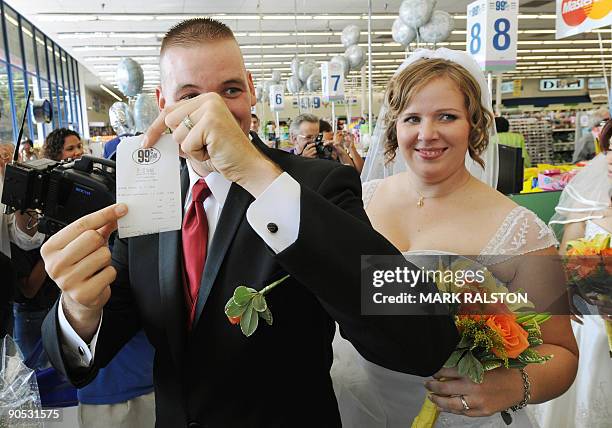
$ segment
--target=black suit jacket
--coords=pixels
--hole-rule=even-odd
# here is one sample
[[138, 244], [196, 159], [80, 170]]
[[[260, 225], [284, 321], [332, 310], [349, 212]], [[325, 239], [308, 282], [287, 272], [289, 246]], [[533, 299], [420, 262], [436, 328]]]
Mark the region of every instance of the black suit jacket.
[[[247, 222], [245, 211], [254, 198], [234, 182], [225, 202], [207, 259], [197, 303], [196, 319], [192, 331], [187, 331], [187, 315], [181, 279], [180, 230], [114, 241], [113, 263], [118, 273], [109, 302], [105, 306], [93, 363], [89, 369], [72, 369], [66, 366], [58, 335], [57, 307], [52, 310], [43, 325], [44, 343], [52, 363], [80, 387], [90, 382], [136, 332], [143, 327], [156, 351], [154, 365], [157, 427], [209, 427], [213, 428], [335, 427], [341, 424], [329, 372], [333, 358], [331, 345], [337, 320], [344, 334], [367, 359], [391, 369], [422, 375], [430, 375], [440, 368], [456, 344], [458, 334], [450, 317], [360, 316], [360, 255], [365, 254], [399, 254], [395, 248], [371, 227], [363, 208], [360, 182], [355, 170], [333, 162], [306, 159], [266, 147], [254, 136], [254, 145], [301, 184], [301, 214], [298, 240], [279, 254], [273, 253]], [[266, 296], [274, 318], [273, 326], [262, 323], [251, 337], [245, 337], [238, 326], [230, 324], [224, 313], [224, 306], [236, 287], [243, 284], [259, 289], [288, 273], [292, 276]], [[183, 198], [188, 186], [188, 171], [182, 170]]]

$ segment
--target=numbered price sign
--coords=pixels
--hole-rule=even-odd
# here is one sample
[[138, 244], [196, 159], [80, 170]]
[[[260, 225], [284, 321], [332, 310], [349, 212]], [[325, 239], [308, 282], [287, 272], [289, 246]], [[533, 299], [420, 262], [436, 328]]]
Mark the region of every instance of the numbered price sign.
[[518, 4], [518, 0], [478, 0], [469, 4], [467, 8], [467, 37], [466, 46], [467, 52], [471, 54], [484, 71], [501, 72], [515, 69], [516, 64], [517, 50]]
[[277, 84], [279, 85], [274, 85], [270, 86], [269, 97], [269, 101], [270, 107], [272, 111], [282, 111], [284, 108], [284, 89], [283, 85]]
[[327, 102], [332, 101], [339, 101], [344, 100], [344, 76], [341, 64], [334, 62], [323, 62], [321, 65], [321, 78], [323, 101]]

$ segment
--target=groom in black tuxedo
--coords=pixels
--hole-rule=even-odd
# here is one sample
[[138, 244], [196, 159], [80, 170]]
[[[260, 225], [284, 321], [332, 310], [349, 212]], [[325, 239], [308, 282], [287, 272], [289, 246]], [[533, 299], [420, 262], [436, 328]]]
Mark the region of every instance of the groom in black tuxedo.
[[[180, 23], [169, 31], [161, 45], [161, 87], [157, 92], [161, 114], [145, 136], [145, 147], [152, 147], [168, 126], [187, 160], [181, 174], [184, 215], [182, 230], [115, 241], [111, 262], [105, 240], [125, 211], [124, 205], [111, 206], [71, 224], [51, 238], [42, 251], [48, 272], [63, 290], [62, 296], [43, 325], [45, 349], [54, 365], [80, 387], [90, 382], [136, 332], [143, 328], [156, 350], [154, 370], [157, 426], [229, 428], [274, 427], [336, 427], [341, 425], [329, 371], [333, 360], [331, 344], [335, 329], [334, 319], [364, 357], [387, 368], [425, 376], [438, 371], [454, 347], [458, 337], [451, 317], [362, 316], [360, 312], [360, 255], [400, 253], [371, 227], [362, 205], [360, 181], [354, 169], [331, 162], [306, 159], [266, 147], [253, 133], [249, 139], [250, 109], [256, 101], [251, 75], [246, 71], [237, 41], [228, 27], [211, 19], [194, 19]], [[224, 315], [224, 306], [239, 284], [259, 289], [288, 273], [290, 277], [266, 296], [274, 318], [273, 325], [263, 324], [248, 338]], [[201, 233], [195, 241], [191, 232]]]

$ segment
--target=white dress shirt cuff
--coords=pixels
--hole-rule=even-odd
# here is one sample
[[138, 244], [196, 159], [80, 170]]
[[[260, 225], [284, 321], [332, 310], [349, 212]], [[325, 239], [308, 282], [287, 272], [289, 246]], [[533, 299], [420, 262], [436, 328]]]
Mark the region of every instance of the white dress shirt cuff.
[[285, 172], [272, 182], [264, 192], [251, 204], [246, 213], [248, 222], [255, 231], [274, 252], [278, 254], [294, 243], [298, 237], [300, 221], [300, 204], [301, 188], [298, 182]]
[[14, 215], [10, 216], [8, 228], [9, 236], [10, 241], [17, 245], [17, 246], [25, 251], [29, 251], [41, 247], [44, 241], [45, 235], [37, 231], [32, 237], [18, 227]]
[[102, 315], [96, 332], [93, 337], [89, 346], [88, 346], [74, 330], [66, 318], [63, 310], [62, 297], [58, 306], [58, 314], [60, 330], [60, 340], [62, 348], [67, 360], [68, 366], [77, 367], [89, 367], [95, 355], [95, 348], [102, 321]]

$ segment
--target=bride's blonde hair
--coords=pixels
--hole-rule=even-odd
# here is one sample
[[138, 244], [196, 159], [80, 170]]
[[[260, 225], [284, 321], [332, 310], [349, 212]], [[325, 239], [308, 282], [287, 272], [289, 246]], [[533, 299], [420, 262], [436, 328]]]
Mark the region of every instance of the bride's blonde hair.
[[474, 77], [462, 65], [443, 59], [432, 59], [417, 60], [391, 79], [385, 98], [388, 108], [385, 118], [386, 125], [385, 158], [385, 163], [392, 161], [395, 157], [398, 146], [396, 126], [398, 116], [405, 110], [412, 99], [421, 89], [433, 80], [445, 77], [454, 82], [459, 90], [464, 96], [470, 127], [468, 150], [470, 157], [484, 168], [484, 161], [480, 156], [486, 148], [489, 142], [489, 131], [493, 121], [493, 115], [481, 102], [481, 89]]

